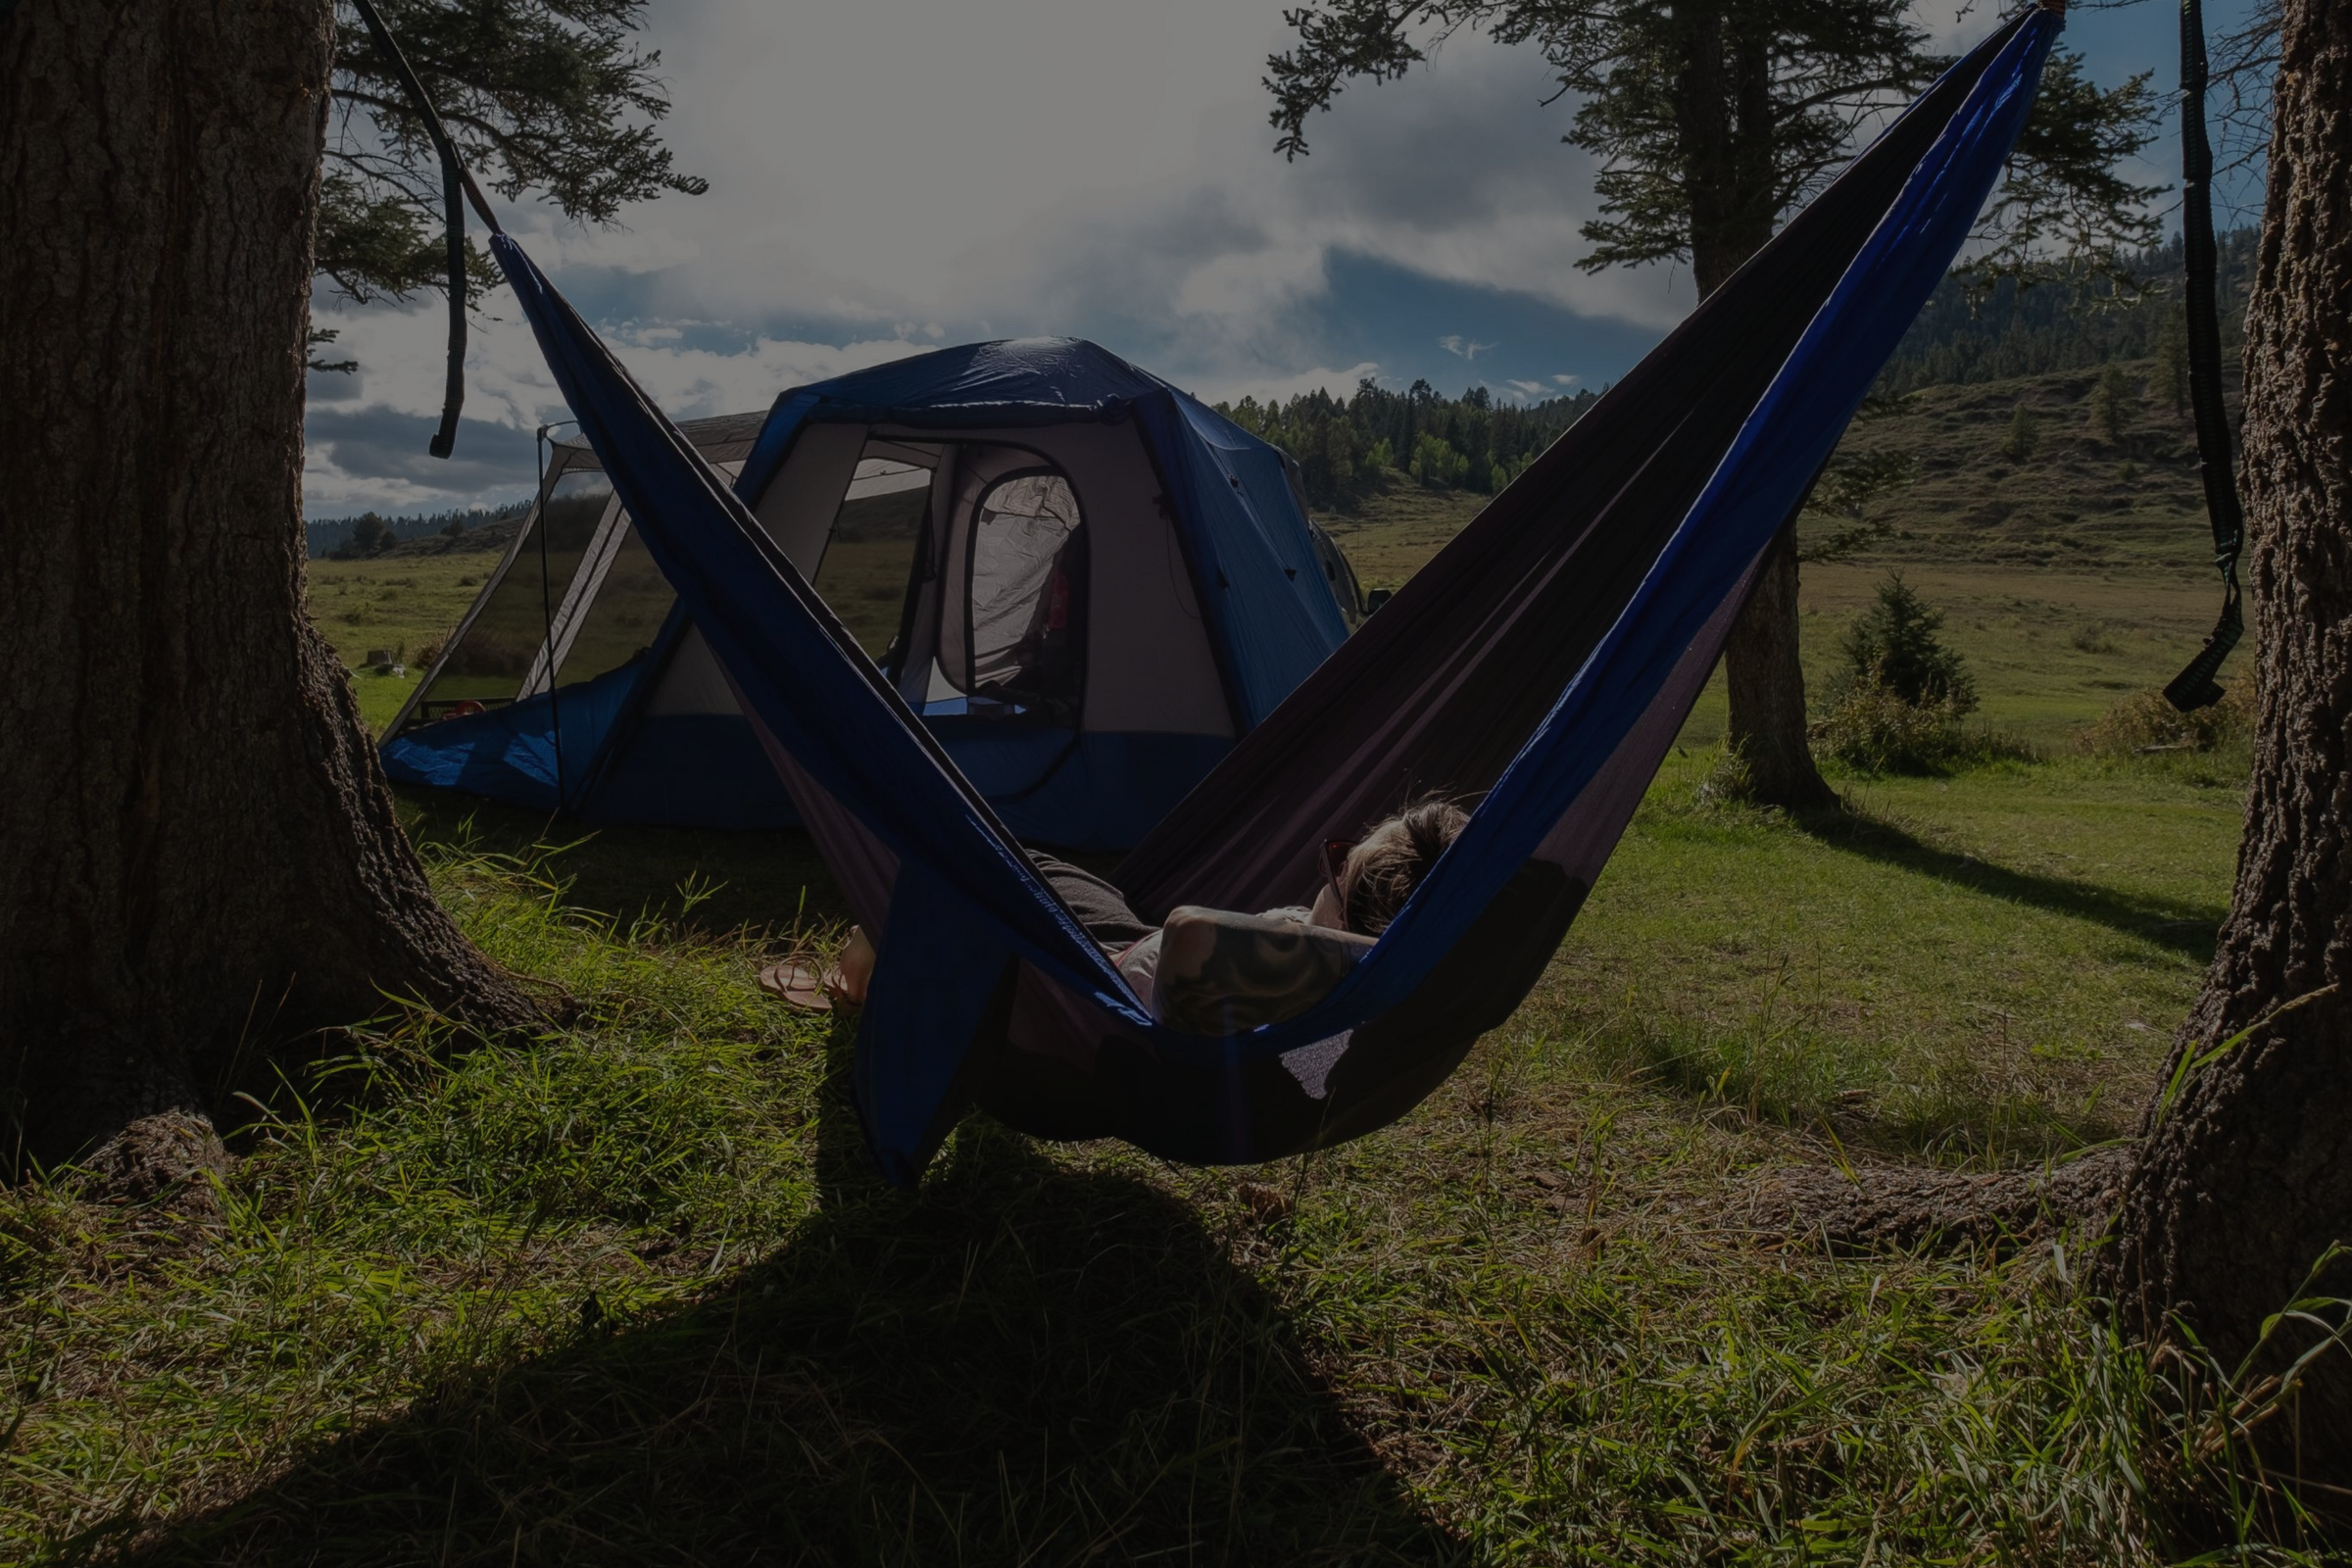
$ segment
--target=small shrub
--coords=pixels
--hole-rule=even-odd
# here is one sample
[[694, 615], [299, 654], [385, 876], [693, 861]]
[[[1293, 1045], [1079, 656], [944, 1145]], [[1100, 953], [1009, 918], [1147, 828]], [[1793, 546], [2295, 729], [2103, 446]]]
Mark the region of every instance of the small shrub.
[[1959, 723], [1961, 712], [1948, 699], [1914, 704], [1883, 684], [1853, 683], [1841, 691], [1819, 718], [1808, 726], [1808, 736], [1818, 754], [1856, 770], [1874, 773], [1933, 773], [1957, 760], [1966, 747]]
[[2099, 719], [2077, 737], [2080, 749], [2093, 756], [2127, 756], [2145, 753], [2178, 752], [2207, 753], [2251, 738], [2255, 721], [2254, 686], [2250, 676], [2241, 676], [2228, 687], [2222, 702], [2185, 713], [2174, 709], [2158, 688], [2148, 688], [2122, 699]]
[[1958, 767], [2036, 760], [2038, 755], [2030, 744], [1987, 728], [1970, 729], [1962, 721], [1963, 713], [1948, 700], [1914, 705], [1883, 686], [1854, 685], [1841, 692], [1808, 727], [1808, 737], [1818, 756], [1861, 773], [1931, 775]]
[[1914, 708], [1946, 710], [1952, 719], [1976, 710], [1979, 698], [1959, 653], [1944, 646], [1937, 636], [1945, 617], [1926, 604], [1896, 571], [1880, 586], [1877, 603], [1850, 625], [1840, 647], [1847, 667], [1832, 692], [1834, 703], [1849, 693], [1865, 695], [1882, 691]]
[[2082, 652], [2097, 655], [2115, 654], [2119, 646], [2103, 623], [2093, 622], [2076, 631], [2071, 640], [2074, 647]]
[[1727, 740], [1718, 750], [1710, 766], [1694, 792], [1694, 804], [1703, 807], [1737, 806], [1747, 802], [1754, 796], [1752, 771], [1743, 752]]

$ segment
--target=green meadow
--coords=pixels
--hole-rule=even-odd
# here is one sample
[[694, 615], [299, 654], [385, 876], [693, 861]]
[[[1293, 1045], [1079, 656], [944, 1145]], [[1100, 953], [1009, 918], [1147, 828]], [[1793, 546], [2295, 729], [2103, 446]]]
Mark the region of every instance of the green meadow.
[[[314, 624], [351, 674], [363, 720], [376, 733], [389, 724], [424, 673], [420, 661], [455, 627], [499, 563], [503, 540], [497, 547], [441, 553], [394, 554], [355, 562], [317, 558], [307, 563], [309, 610]], [[367, 662], [371, 652], [389, 652], [403, 672], [397, 676]]]
[[[249, 1104], [232, 1172], [167, 1204], [132, 1210], [83, 1200], [69, 1174], [0, 1196], [0, 1334], [14, 1390], [0, 1466], [0, 1558], [173, 1562], [2161, 1563], [2181, 1496], [2225, 1497], [2231, 1450], [2162, 1413], [2161, 1370], [2109, 1337], [2079, 1282], [2093, 1237], [2061, 1231], [1857, 1251], [1775, 1217], [1768, 1197], [1786, 1174], [2058, 1167], [2132, 1131], [2213, 948], [2241, 825], [2245, 751], [2089, 747], [2083, 732], [2193, 653], [2218, 601], [2169, 411], [2128, 453], [2088, 432], [2082, 393], [2066, 378], [1931, 391], [1854, 439], [1915, 441], [1923, 470], [1870, 556], [1805, 569], [1804, 659], [1817, 690], [1886, 570], [1903, 570], [1977, 676], [1988, 760], [1930, 776], [1831, 775], [1849, 808], [1802, 818], [1725, 802], [1716, 790], [1721, 691], [1703, 701], [1538, 991], [1425, 1105], [1393, 1127], [1323, 1155], [1253, 1169], [1183, 1169], [1114, 1145], [1052, 1146], [970, 1120], [915, 1194], [885, 1191], [865, 1172], [846, 1085], [852, 1032], [770, 1005], [753, 984], [763, 957], [839, 941], [843, 911], [804, 839], [573, 827], [441, 798], [402, 802], [445, 902], [487, 952], [578, 999], [577, 1015], [529, 1043], [453, 1051], [438, 1020], [398, 1006]], [[494, 555], [311, 564], [313, 615], [345, 660], [446, 633]], [[1369, 587], [1398, 583], [1476, 511], [1400, 477], [1334, 526]], [[1984, 455], [2026, 398], [2047, 408], [2038, 453], [1996, 476]], [[398, 707], [401, 677], [356, 674], [370, 724]]]

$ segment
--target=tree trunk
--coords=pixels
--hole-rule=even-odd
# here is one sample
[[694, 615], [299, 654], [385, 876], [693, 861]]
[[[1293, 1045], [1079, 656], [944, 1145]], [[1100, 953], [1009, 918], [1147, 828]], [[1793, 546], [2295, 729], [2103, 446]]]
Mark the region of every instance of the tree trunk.
[[[1685, 54], [1675, 92], [1690, 217], [1693, 275], [1702, 299], [1712, 293], [1771, 237], [1777, 199], [1769, 34], [1745, 28], [1720, 9], [1677, 8]], [[1792, 533], [1784, 531], [1763, 564], [1756, 587], [1730, 634], [1724, 654], [1730, 704], [1727, 742], [1743, 757], [1753, 799], [1796, 810], [1833, 807], [1838, 799], [1819, 774], [1806, 739], [1806, 707], [1799, 648], [1798, 568]]]
[[[2352, 1241], [2352, 120], [2343, 95], [2352, 75], [2352, 8], [2323, 0], [2287, 0], [2257, 278], [2246, 315], [2244, 471], [2260, 724], [2232, 907], [2203, 993], [2174, 1044], [2176, 1064], [2250, 1029], [2243, 1042], [2188, 1074], [2169, 1106], [2159, 1101], [2143, 1117], [2143, 1141], [2121, 1206], [2108, 1285], [2128, 1327], [2156, 1341], [2184, 1321], [2228, 1368], [2256, 1345], [2264, 1318], [2290, 1300], [2327, 1247]], [[2352, 1357], [2337, 1349], [2315, 1364], [2293, 1422], [2275, 1423], [2267, 1435], [2308, 1477], [2352, 1487]], [[2288, 1323], [2268, 1362], [2274, 1371], [2311, 1339], [2308, 1327]], [[2330, 1296], [2352, 1296], [2352, 1269], [2337, 1268], [2321, 1286]]]
[[1727, 741], [1744, 760], [1753, 799], [1792, 809], [1835, 808], [1839, 800], [1821, 777], [1809, 751], [1803, 674], [1799, 657], [1798, 564], [1792, 525], [1779, 532], [1760, 565], [1756, 583], [1727, 641], [1725, 662], [1730, 708]]
[[515, 985], [470, 948], [437, 905], [401, 831], [344, 673], [305, 616], [300, 474], [312, 229], [327, 106], [331, 14], [327, 0], [27, 0], [0, 20], [0, 664], [9, 674], [0, 731], [0, 1090], [9, 1157], [67, 1158], [160, 1114], [209, 1136], [207, 1114], [276, 1044], [384, 1011], [383, 992], [416, 997], [482, 1028], [519, 1024], [533, 1013]]

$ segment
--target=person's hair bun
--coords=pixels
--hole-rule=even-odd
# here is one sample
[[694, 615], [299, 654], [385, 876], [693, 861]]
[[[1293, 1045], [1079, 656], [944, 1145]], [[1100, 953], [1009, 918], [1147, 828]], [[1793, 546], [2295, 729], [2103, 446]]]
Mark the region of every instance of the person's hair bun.
[[1350, 855], [1343, 873], [1341, 890], [1348, 928], [1363, 935], [1377, 936], [1384, 932], [1433, 865], [1468, 822], [1468, 813], [1448, 798], [1427, 794], [1407, 804], [1399, 812], [1374, 826]]

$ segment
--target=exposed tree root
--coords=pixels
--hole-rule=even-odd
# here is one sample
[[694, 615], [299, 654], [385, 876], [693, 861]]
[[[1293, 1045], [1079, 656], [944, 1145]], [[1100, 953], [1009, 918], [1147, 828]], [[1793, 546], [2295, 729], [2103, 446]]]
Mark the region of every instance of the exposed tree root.
[[186, 1111], [166, 1111], [133, 1120], [78, 1163], [84, 1175], [84, 1196], [101, 1200], [143, 1202], [172, 1192], [211, 1171], [226, 1171], [232, 1162], [210, 1121]]
[[2101, 1224], [2114, 1211], [2132, 1155], [2128, 1147], [2103, 1148], [2056, 1166], [1978, 1175], [1920, 1166], [1791, 1167], [1768, 1172], [1754, 1203], [1752, 1223], [1810, 1237], [1837, 1250], [1946, 1250], [1984, 1245], [2025, 1245], [2067, 1227]]

